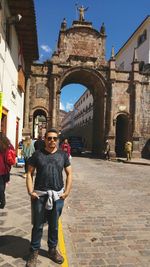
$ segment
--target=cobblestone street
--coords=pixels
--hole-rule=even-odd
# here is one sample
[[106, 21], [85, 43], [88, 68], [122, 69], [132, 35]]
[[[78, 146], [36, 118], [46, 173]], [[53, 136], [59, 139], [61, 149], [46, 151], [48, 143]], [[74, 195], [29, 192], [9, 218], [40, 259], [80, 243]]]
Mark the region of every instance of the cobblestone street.
[[73, 158], [74, 180], [72, 193], [70, 197], [67, 201], [65, 212], [63, 218], [63, 226], [65, 234], [66, 243], [70, 265], [70, 267], [98, 267], [102, 266], [117, 267], [150, 267], [150, 185], [149, 166], [135, 165], [111, 162], [93, 159]]
[[[121, 162], [104, 161], [99, 159], [81, 158], [74, 157], [72, 160], [73, 172], [73, 186], [71, 194], [66, 201], [62, 218], [62, 222], [69, 267], [150, 267], [150, 183], [149, 166], [130, 164], [125, 164]], [[30, 209], [30, 200], [26, 192], [25, 181], [22, 176], [23, 172], [23, 168], [13, 168], [12, 172], [11, 181], [6, 190], [7, 200], [7, 204], [5, 209], [0, 211], [0, 266], [8, 267], [11, 266], [25, 266], [25, 261], [28, 254], [31, 228]], [[45, 226], [38, 266], [49, 267], [58, 266], [47, 258], [47, 247], [46, 243], [47, 235], [47, 226]]]

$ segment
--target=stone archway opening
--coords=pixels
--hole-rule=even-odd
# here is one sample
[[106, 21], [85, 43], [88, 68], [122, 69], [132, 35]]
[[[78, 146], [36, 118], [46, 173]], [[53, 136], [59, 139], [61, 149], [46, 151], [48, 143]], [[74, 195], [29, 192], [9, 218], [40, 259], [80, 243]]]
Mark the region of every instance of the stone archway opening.
[[33, 138], [36, 139], [37, 139], [39, 135], [43, 137], [44, 137], [46, 131], [47, 125], [47, 118], [46, 113], [45, 111], [41, 109], [38, 109], [34, 112], [33, 117]]
[[124, 152], [125, 143], [128, 139], [129, 127], [129, 122], [128, 118], [125, 114], [121, 114], [117, 116], [116, 123], [116, 133], [115, 148], [116, 156], [119, 157], [126, 157], [125, 150]]
[[60, 109], [60, 113], [62, 107], [66, 112], [66, 114], [62, 121], [61, 130], [61, 137], [63, 140], [66, 136], [70, 140], [74, 138], [80, 140], [80, 144], [76, 144], [77, 146], [80, 145], [82, 146], [83, 151], [87, 151], [91, 152], [92, 150], [92, 142], [93, 120], [93, 97], [88, 88], [80, 84], [76, 83], [77, 84], [70, 84], [66, 86], [64, 86], [61, 90], [60, 104], [61, 103]]
[[[91, 69], [81, 68], [76, 68], [69, 70], [63, 77], [62, 81], [60, 81], [60, 86], [59, 90], [61, 96], [61, 90], [63, 90], [63, 87], [70, 84], [80, 84], [84, 86], [88, 89], [91, 94], [93, 98], [93, 109], [92, 128], [92, 134], [91, 139], [92, 149], [91, 149], [93, 153], [99, 155], [102, 153], [104, 141], [105, 129], [104, 131], [105, 117], [105, 96], [106, 88], [102, 76]], [[84, 140], [84, 135], [83, 138]]]

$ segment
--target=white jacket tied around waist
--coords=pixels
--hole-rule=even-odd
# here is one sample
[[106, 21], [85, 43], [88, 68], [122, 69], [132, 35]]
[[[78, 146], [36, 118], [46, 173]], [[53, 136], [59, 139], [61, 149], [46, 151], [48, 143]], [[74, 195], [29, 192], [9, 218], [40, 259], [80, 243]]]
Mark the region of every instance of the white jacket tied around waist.
[[39, 197], [41, 196], [48, 195], [48, 197], [45, 208], [48, 210], [52, 210], [53, 206], [53, 202], [57, 201], [64, 192], [64, 188], [63, 187], [60, 191], [50, 190], [46, 191], [34, 190]]

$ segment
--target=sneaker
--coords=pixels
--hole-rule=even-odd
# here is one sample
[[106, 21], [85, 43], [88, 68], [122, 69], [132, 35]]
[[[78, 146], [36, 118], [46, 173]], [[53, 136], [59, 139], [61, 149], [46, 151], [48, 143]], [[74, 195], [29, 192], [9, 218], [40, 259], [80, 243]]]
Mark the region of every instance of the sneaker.
[[64, 261], [64, 259], [56, 249], [57, 248], [49, 248], [48, 255], [51, 260], [58, 264], [62, 264]]
[[34, 250], [36, 251], [32, 251], [30, 254], [26, 264], [26, 267], [36, 267], [38, 255], [38, 250]]

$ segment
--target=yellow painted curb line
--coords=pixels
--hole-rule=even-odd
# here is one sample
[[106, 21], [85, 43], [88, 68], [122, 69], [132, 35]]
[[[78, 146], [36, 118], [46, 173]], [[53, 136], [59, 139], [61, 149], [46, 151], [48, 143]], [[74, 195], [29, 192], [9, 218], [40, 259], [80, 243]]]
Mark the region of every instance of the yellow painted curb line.
[[64, 258], [64, 263], [60, 266], [65, 267], [69, 267], [67, 258], [66, 249], [65, 245], [63, 232], [61, 220], [59, 218], [59, 224], [58, 235], [59, 237], [58, 244], [61, 254]]

